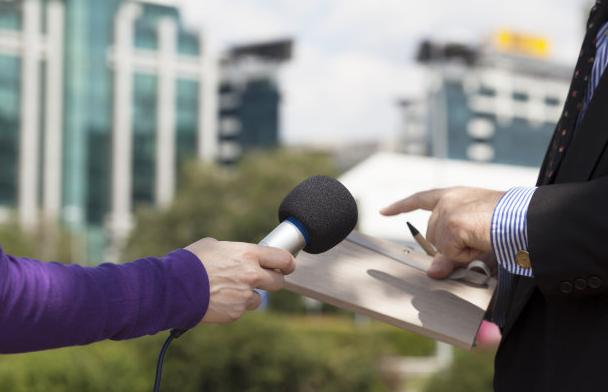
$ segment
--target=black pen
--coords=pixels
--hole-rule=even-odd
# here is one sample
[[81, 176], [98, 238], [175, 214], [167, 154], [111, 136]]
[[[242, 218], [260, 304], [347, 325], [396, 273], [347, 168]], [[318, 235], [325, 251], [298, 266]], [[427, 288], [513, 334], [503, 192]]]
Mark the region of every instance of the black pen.
[[424, 249], [427, 254], [434, 257], [437, 253], [432, 246], [419, 232], [410, 222], [406, 222], [410, 230], [412, 235], [418, 244]]

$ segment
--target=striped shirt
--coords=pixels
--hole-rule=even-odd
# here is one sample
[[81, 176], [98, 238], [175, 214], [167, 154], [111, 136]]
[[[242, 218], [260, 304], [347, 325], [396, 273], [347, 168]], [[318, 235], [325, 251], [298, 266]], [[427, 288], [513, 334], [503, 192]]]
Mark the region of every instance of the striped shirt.
[[498, 203], [494, 210], [492, 221], [491, 241], [494, 252], [500, 265], [508, 271], [519, 275], [532, 276], [532, 269], [523, 269], [516, 262], [515, 255], [519, 250], [528, 250], [527, 223], [526, 217], [529, 203], [536, 188], [517, 187], [513, 188], [506, 192]]

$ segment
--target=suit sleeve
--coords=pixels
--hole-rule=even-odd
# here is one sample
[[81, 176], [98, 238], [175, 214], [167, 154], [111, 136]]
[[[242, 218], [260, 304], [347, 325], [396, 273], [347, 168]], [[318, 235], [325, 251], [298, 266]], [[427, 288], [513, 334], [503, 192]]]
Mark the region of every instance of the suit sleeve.
[[188, 329], [197, 324], [206, 312], [209, 300], [209, 286], [207, 274], [200, 260], [192, 253], [183, 249], [174, 251], [161, 258], [145, 258], [124, 264], [105, 264], [95, 267], [49, 263], [4, 254], [0, 247], [0, 353], [22, 352], [85, 344], [105, 339], [122, 340], [155, 333], [170, 328]]
[[608, 177], [602, 177], [588, 182], [561, 184], [542, 186], [537, 189], [530, 202], [527, 219], [530, 258], [536, 283], [545, 297], [549, 299], [556, 299], [582, 297], [608, 293]]

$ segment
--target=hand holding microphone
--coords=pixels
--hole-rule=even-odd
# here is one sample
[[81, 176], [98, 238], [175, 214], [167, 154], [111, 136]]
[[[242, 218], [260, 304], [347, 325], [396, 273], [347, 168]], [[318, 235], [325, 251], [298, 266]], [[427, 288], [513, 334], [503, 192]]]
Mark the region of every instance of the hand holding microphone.
[[295, 270], [295, 257], [300, 250], [314, 254], [321, 253], [328, 250], [343, 240], [355, 227], [358, 217], [356, 202], [348, 190], [338, 181], [330, 177], [318, 175], [308, 178], [294, 188], [285, 198], [279, 208], [279, 225], [257, 245], [252, 244], [218, 241], [208, 238], [197, 241], [185, 248], [199, 257], [206, 269], [210, 285], [210, 297], [209, 308], [202, 321], [210, 323], [226, 323], [234, 321], [243, 315], [245, 311], [257, 309], [261, 303], [261, 299], [255, 288], [273, 291], [281, 289], [284, 284], [283, 274], [289, 274]]
[[[338, 180], [325, 176], [313, 176], [296, 186], [284, 199], [279, 208], [279, 225], [257, 245], [244, 243], [223, 242], [210, 238], [201, 239], [185, 248], [197, 256], [202, 261], [208, 276], [210, 289], [209, 306], [201, 322], [212, 323], [226, 323], [234, 321], [241, 317], [245, 311], [257, 309], [261, 302], [261, 296], [253, 289], [278, 290], [284, 286], [284, 274], [289, 274], [295, 270], [295, 257], [300, 250], [312, 253], [320, 253], [328, 250], [343, 240], [354, 228], [358, 219], [357, 206], [350, 192]], [[160, 350], [154, 386], [154, 392], [159, 390], [164, 355], [170, 342], [183, 334], [185, 330], [173, 329]]]
[[185, 248], [199, 257], [205, 267], [209, 279], [210, 293], [209, 307], [201, 322], [208, 323], [228, 323], [236, 320], [242, 316], [246, 310], [253, 310], [258, 308], [261, 302], [260, 294], [254, 288], [275, 291], [281, 289], [284, 283], [283, 274], [289, 274], [295, 270], [295, 260], [289, 252], [281, 249], [260, 246], [252, 244], [220, 241], [210, 238], [205, 238], [194, 243]]

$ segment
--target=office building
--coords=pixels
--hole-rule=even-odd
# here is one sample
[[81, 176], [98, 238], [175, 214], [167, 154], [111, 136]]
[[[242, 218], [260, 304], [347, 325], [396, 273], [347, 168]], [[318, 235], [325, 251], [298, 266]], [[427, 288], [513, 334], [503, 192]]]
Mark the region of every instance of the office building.
[[[180, 165], [187, 159], [197, 158], [206, 161], [235, 161], [242, 149], [257, 144], [265, 146], [277, 144], [279, 91], [274, 73], [281, 62], [290, 57], [291, 40], [279, 41], [268, 45], [286, 51], [280, 59], [264, 57], [265, 46], [250, 45], [244, 58], [236, 48], [224, 55], [217, 52], [201, 31], [193, 31], [185, 26], [176, 7], [167, 1], [87, 0], [0, 0], [0, 168], [0, 218], [14, 217], [24, 228], [34, 228], [42, 222], [61, 223], [85, 237], [89, 255], [100, 255], [103, 249], [113, 249], [109, 259], [115, 259], [121, 243], [133, 227], [133, 211], [141, 202], [164, 208], [173, 200]], [[227, 116], [223, 101], [226, 89], [235, 90], [231, 116]], [[253, 64], [263, 71], [238, 74], [248, 64]], [[227, 137], [226, 122], [232, 135]]]
[[403, 148], [406, 152], [444, 158], [529, 166], [539, 166], [562, 109], [572, 73], [571, 67], [548, 61], [548, 42], [542, 38], [523, 35], [507, 31], [499, 31], [490, 43], [476, 47], [452, 43], [422, 42], [418, 52], [418, 61], [428, 67], [429, 80], [427, 93], [424, 97], [401, 101], [405, 122], [403, 138]]
[[225, 163], [231, 163], [237, 160], [244, 149], [251, 148], [264, 148], [273, 147], [279, 144], [280, 112], [281, 93], [278, 78], [279, 70], [282, 64], [292, 58], [292, 45], [291, 39], [282, 39], [266, 42], [235, 46], [226, 52], [222, 59], [220, 92], [219, 99], [220, 121], [218, 126], [219, 138], [219, 159]]

